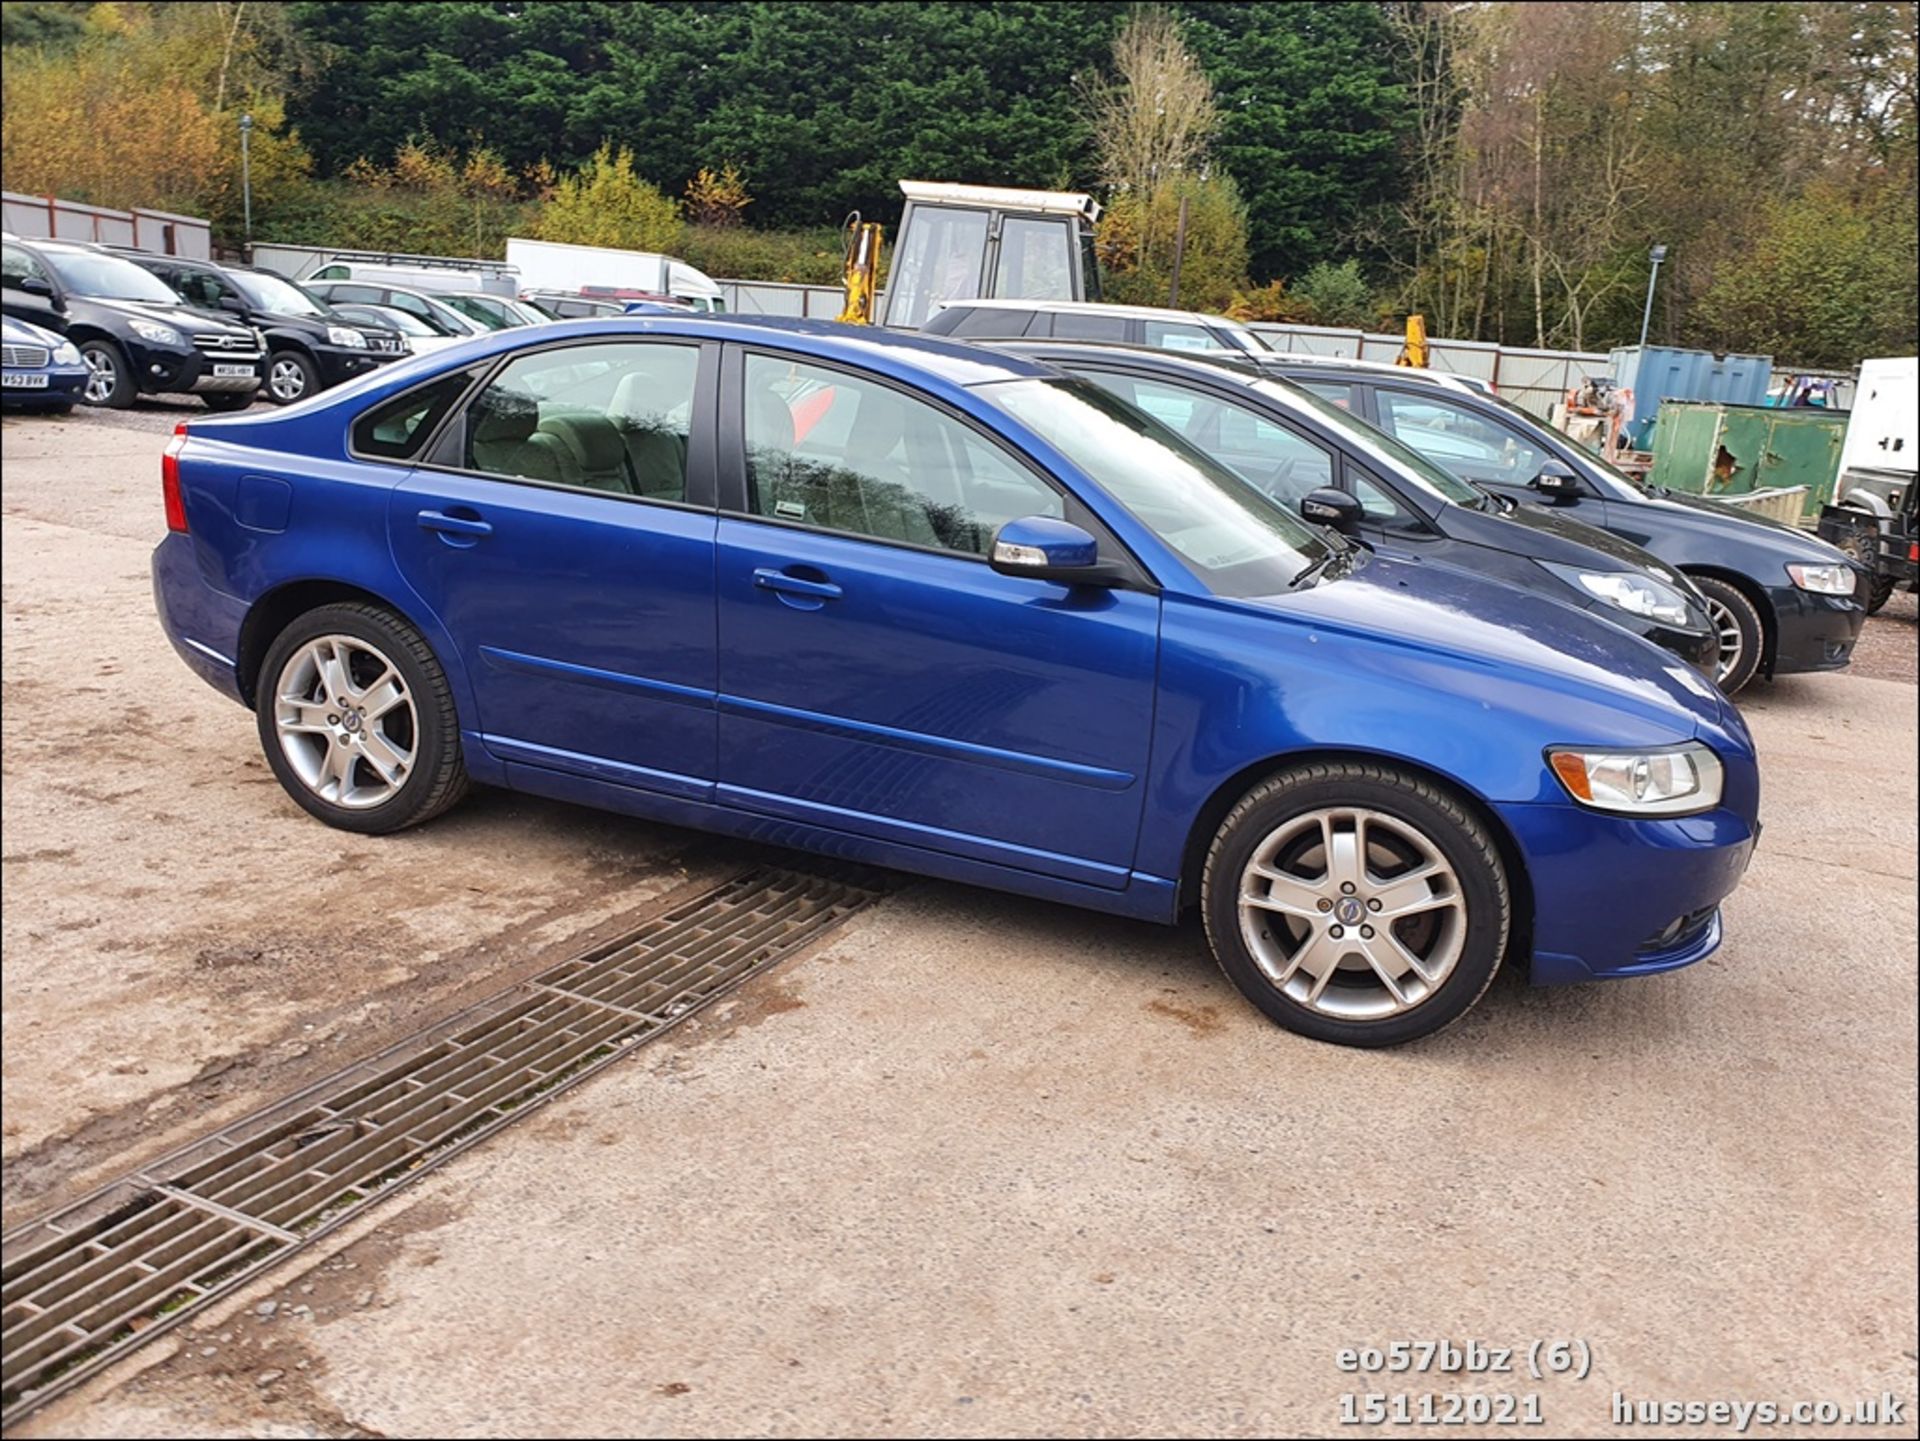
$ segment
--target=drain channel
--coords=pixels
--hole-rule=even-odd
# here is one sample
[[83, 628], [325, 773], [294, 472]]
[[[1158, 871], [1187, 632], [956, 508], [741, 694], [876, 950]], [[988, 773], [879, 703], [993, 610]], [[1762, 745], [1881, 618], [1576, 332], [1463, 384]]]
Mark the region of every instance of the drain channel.
[[880, 878], [846, 871], [818, 874], [763, 867], [652, 919], [634, 932], [562, 963], [387, 1050], [0, 1238], [0, 1424], [10, 1424], [378, 1202], [393, 1191], [610, 1063], [835, 926], [880, 895]]

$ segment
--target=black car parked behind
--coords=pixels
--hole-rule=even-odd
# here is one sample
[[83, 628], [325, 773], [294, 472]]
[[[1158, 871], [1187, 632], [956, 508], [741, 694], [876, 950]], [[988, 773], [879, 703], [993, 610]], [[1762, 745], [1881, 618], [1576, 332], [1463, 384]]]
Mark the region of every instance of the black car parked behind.
[[1093, 381], [1162, 423], [1279, 504], [1398, 556], [1467, 569], [1591, 612], [1662, 646], [1710, 674], [1716, 652], [1705, 604], [1685, 578], [1643, 551], [1591, 526], [1523, 509], [1459, 482], [1391, 440], [1297, 387], [1264, 380], [1235, 356], [1192, 357], [1138, 347], [1025, 340], [994, 343]]
[[121, 256], [95, 246], [67, 242], [7, 240], [0, 248], [0, 281], [4, 286], [4, 313], [43, 325], [49, 312], [58, 317], [58, 326], [78, 348], [91, 373], [84, 396], [87, 403], [126, 409], [141, 394], [198, 394], [210, 410], [237, 410], [250, 404], [261, 383], [263, 352], [262, 338], [250, 326], [197, 313], [157, 278]]
[[257, 268], [219, 265], [209, 261], [137, 251], [120, 251], [126, 258], [156, 276], [198, 310], [229, 313], [259, 328], [269, 348], [263, 384], [270, 399], [282, 404], [293, 402], [408, 354], [408, 347], [395, 330], [360, 325], [337, 314], [305, 290], [277, 274]]
[[1705, 595], [1720, 638], [1719, 684], [1730, 695], [1755, 677], [1844, 668], [1864, 622], [1866, 585], [1846, 555], [1815, 536], [1712, 499], [1638, 485], [1579, 444], [1504, 401], [1404, 369], [1371, 368], [1269, 354], [1254, 361], [1264, 373], [1292, 380], [1360, 416], [1460, 479], [1610, 531], [1688, 575]]

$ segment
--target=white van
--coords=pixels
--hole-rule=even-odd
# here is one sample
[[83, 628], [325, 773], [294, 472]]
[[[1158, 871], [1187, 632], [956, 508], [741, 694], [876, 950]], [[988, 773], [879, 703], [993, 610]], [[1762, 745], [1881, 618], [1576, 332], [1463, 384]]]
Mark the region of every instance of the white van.
[[392, 252], [376, 252], [262, 243], [254, 246], [254, 263], [303, 284], [337, 281], [357, 281], [431, 291], [480, 292], [514, 299], [523, 283], [510, 265], [495, 261]]
[[551, 291], [603, 300], [677, 299], [699, 312], [718, 312], [727, 309], [720, 286], [701, 271], [679, 259], [661, 254], [509, 237], [506, 243], [507, 265], [517, 272], [523, 294], [529, 291]]

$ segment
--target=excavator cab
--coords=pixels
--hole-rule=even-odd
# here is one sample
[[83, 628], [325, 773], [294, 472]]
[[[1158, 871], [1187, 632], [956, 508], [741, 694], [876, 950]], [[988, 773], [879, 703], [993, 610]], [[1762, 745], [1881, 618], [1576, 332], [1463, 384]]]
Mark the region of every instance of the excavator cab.
[[1086, 194], [902, 180], [899, 185], [907, 198], [881, 313], [881, 324], [897, 328], [917, 328], [946, 301], [981, 298], [1022, 298], [1084, 301], [1101, 299], [1093, 248], [1093, 229], [1101, 207]]

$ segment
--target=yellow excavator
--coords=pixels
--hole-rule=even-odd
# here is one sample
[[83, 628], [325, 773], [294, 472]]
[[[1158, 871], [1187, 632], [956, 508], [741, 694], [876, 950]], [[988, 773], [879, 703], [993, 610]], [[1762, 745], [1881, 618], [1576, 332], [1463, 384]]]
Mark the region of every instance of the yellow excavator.
[[876, 222], [864, 222], [859, 211], [850, 214], [843, 226], [843, 280], [846, 298], [843, 309], [837, 318], [842, 323], [870, 325], [873, 321], [882, 245], [882, 226]]
[[1428, 343], [1423, 314], [1410, 314], [1406, 322], [1403, 348], [1395, 361], [1395, 365], [1419, 368], [1426, 368], [1428, 361]]

